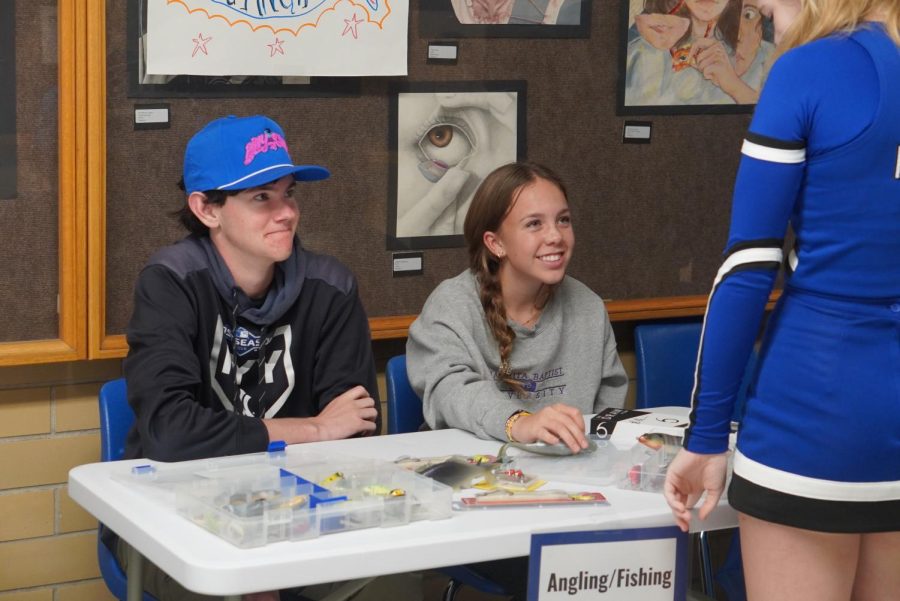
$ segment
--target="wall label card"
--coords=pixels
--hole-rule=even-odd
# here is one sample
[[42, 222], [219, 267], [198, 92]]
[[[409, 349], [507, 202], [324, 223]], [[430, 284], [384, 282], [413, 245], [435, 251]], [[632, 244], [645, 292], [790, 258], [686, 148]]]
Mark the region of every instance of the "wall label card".
[[537, 534], [532, 536], [529, 572], [528, 601], [580, 600], [605, 601], [681, 601], [685, 599], [688, 579], [688, 535], [674, 526], [667, 527]]

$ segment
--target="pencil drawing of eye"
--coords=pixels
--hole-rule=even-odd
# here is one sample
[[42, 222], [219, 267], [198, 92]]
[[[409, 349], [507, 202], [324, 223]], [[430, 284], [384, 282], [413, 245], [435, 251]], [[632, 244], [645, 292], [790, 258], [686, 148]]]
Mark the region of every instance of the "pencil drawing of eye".
[[416, 133], [416, 143], [423, 157], [424, 169], [420, 166], [421, 171], [425, 177], [432, 181], [435, 174], [442, 175], [446, 170], [462, 163], [473, 154], [475, 147], [474, 137], [469, 127], [463, 120], [456, 118], [450, 118], [445, 116], [427, 123]]

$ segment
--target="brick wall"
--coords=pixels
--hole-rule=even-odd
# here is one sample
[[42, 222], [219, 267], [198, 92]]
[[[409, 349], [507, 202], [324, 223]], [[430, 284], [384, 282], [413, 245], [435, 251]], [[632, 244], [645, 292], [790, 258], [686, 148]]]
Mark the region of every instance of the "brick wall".
[[0, 601], [104, 601], [113, 599], [100, 577], [96, 557], [96, 520], [68, 497], [66, 484], [69, 470], [77, 465], [99, 461], [100, 450], [97, 393], [102, 382], [121, 376], [121, 361], [112, 360], [36, 366], [0, 368]]

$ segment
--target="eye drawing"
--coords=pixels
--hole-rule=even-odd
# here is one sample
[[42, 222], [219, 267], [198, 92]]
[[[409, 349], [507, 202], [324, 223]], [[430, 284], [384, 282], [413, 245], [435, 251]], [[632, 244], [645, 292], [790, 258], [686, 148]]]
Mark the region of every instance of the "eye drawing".
[[421, 153], [421, 161], [418, 166], [419, 170], [426, 179], [432, 182], [437, 182], [451, 168], [460, 164], [473, 154], [475, 145], [472, 134], [467, 131], [467, 127], [460, 123], [454, 123], [446, 118], [426, 125], [423, 131], [417, 135], [417, 145]]

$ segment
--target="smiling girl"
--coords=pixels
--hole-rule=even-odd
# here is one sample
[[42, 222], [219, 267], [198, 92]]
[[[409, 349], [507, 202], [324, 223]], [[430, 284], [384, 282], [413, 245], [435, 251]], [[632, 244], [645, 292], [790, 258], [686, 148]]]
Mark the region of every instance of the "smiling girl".
[[615, 340], [602, 299], [585, 286], [565, 273], [576, 241], [565, 188], [558, 176], [545, 167], [530, 163], [514, 163], [500, 167], [488, 175], [475, 194], [464, 224], [471, 268], [441, 284], [429, 297], [419, 318], [410, 327], [407, 349], [407, 366], [412, 387], [422, 396], [425, 419], [431, 428], [459, 427], [481, 437], [524, 442], [565, 443], [574, 453], [586, 447], [582, 414], [593, 412], [601, 405], [622, 406], [628, 380], [617, 354]]

